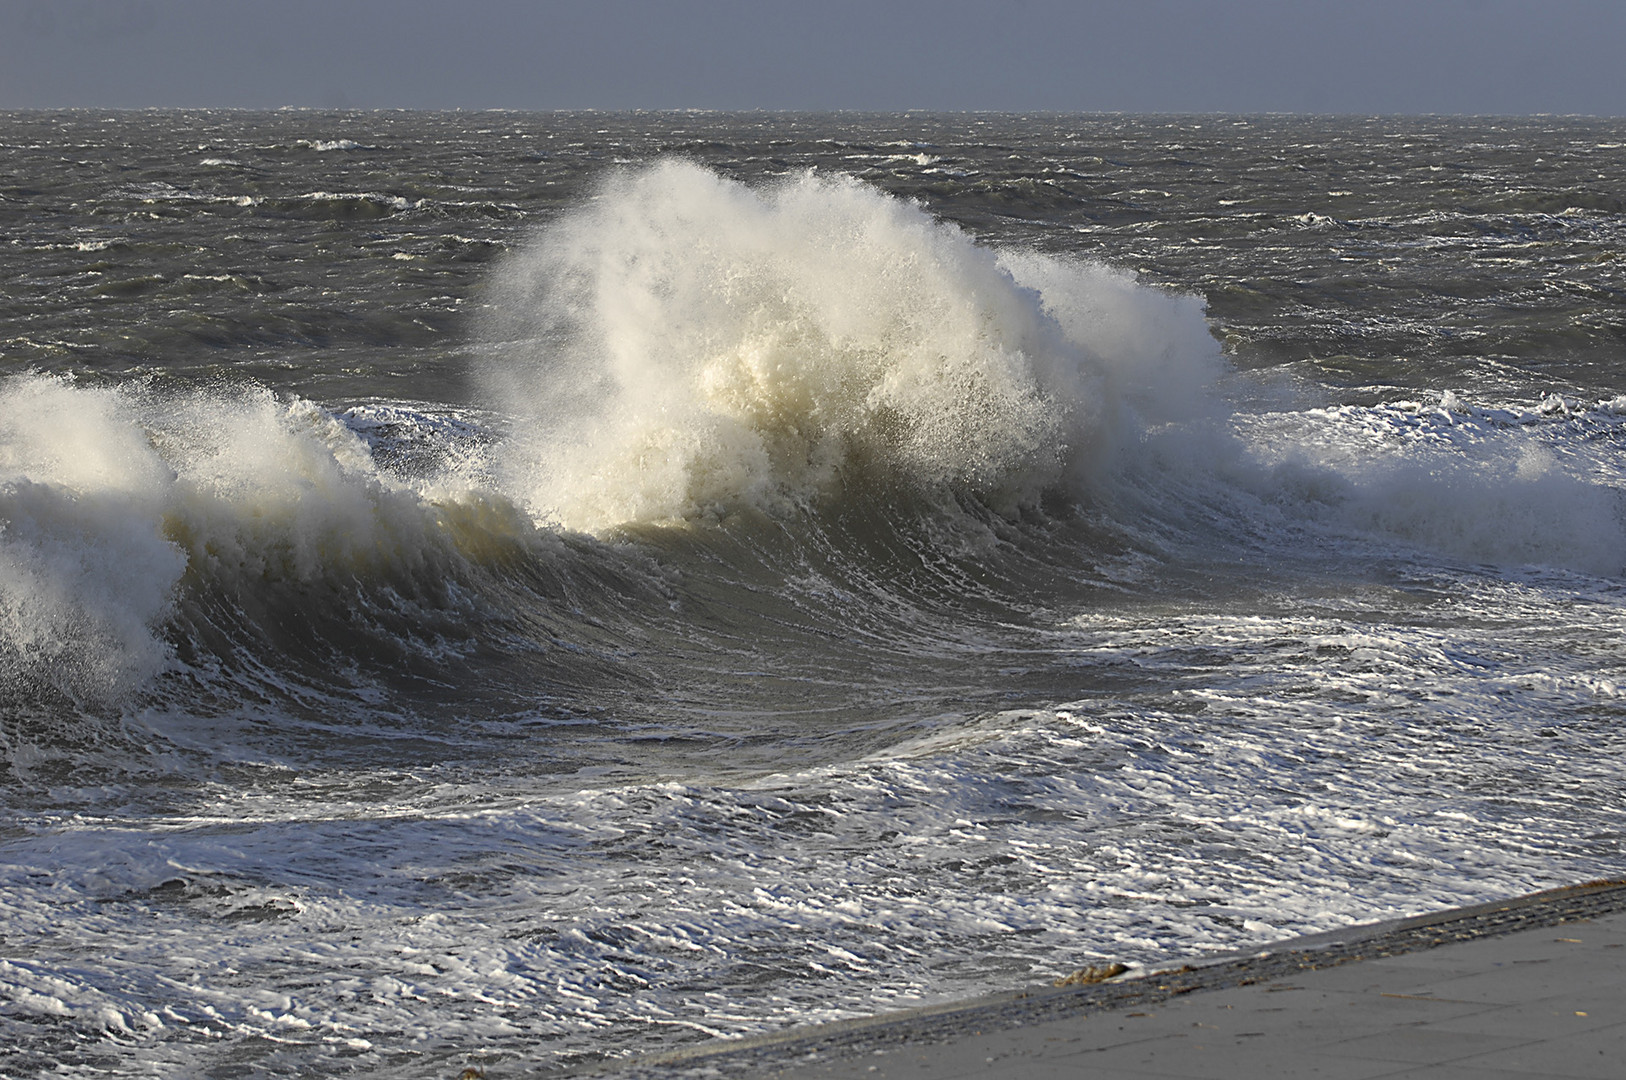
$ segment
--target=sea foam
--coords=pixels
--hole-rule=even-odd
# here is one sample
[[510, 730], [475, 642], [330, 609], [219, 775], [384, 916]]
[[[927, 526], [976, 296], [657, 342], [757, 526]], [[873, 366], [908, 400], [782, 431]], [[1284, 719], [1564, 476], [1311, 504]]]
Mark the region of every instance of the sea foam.
[[334, 416], [310, 403], [254, 386], [163, 394], [137, 384], [118, 389], [85, 388], [63, 379], [29, 375], [0, 382], [0, 680], [16, 686], [36, 683], [90, 702], [117, 698], [164, 667], [171, 653], [162, 628], [186, 582], [206, 590], [263, 594], [325, 582], [343, 590], [382, 572], [415, 573], [429, 563], [490, 546], [492, 528], [512, 535], [512, 519], [483, 495], [427, 494], [379, 471], [365, 443]]
[[804, 172], [763, 187], [748, 186], [674, 159], [608, 177], [596, 198], [557, 221], [507, 262], [493, 286], [492, 333], [507, 346], [485, 375], [494, 396], [521, 420], [500, 458], [501, 482], [541, 520], [590, 531], [625, 522], [705, 519], [747, 507], [772, 510], [809, 501], [866, 478], [902, 485], [961, 487], [996, 505], [1017, 505], [1109, 457], [1126, 414], [1166, 396], [1166, 386], [1202, 387], [1219, 365], [1198, 301], [1138, 286], [1128, 275], [1087, 264], [1021, 252], [1004, 257], [918, 207], [845, 177]]
[[1271, 510], [1302, 526], [1389, 541], [1472, 563], [1559, 567], [1605, 576], [1626, 574], [1626, 507], [1617, 447], [1625, 430], [1605, 403], [1570, 414], [1544, 402], [1530, 409], [1484, 409], [1447, 391], [1439, 407], [1428, 408], [1417, 402], [1307, 409], [1233, 417], [1246, 453], [1209, 478], [1264, 500]]
[[108, 697], [153, 673], [166, 654], [151, 629], [171, 605], [173, 589], [185, 568], [185, 555], [162, 532], [163, 507], [174, 476], [128, 416], [118, 393], [77, 389], [56, 380], [25, 376], [0, 385], [0, 682], [46, 680], [74, 696]]

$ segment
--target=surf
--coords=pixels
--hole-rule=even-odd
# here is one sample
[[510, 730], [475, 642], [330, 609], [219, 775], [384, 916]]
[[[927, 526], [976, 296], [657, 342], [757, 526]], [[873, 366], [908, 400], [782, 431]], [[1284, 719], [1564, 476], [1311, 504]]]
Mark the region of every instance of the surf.
[[[1438, 407], [1309, 408], [1301, 390], [1271, 390], [1266, 406], [1246, 406], [1198, 297], [1154, 288], [1102, 263], [986, 243], [915, 204], [844, 176], [807, 170], [751, 186], [677, 159], [607, 174], [594, 196], [557, 216], [493, 271], [486, 292], [478, 420], [429, 415], [396, 403], [333, 409], [258, 385], [86, 384], [40, 373], [13, 376], [0, 387], [0, 672], [14, 698], [48, 692], [86, 703], [128, 703], [166, 672], [283, 670], [303, 656], [303, 686], [336, 686], [328, 672], [393, 656], [439, 686], [457, 669], [435, 666], [491, 636], [516, 656], [545, 640], [590, 639], [612, 654], [667, 621], [676, 574], [694, 599], [776, 594], [762, 617], [825, 628], [852, 621], [855, 603], [925, 656], [932, 633], [956, 640], [958, 620], [1030, 621], [1060, 589], [1076, 605], [1127, 582], [1151, 594], [1201, 565], [1278, 563], [1308, 548], [1361, 544], [1384, 560], [1414, 548], [1497, 565], [1528, 563], [1618, 575], [1626, 542], [1618, 480], [1602, 457], [1582, 469], [1580, 447], [1623, 430], [1613, 405], [1531, 413], [1513, 423], [1453, 397]], [[567, 686], [601, 683], [558, 657], [525, 673]], [[661, 632], [679, 665], [709, 633], [674, 625]]]

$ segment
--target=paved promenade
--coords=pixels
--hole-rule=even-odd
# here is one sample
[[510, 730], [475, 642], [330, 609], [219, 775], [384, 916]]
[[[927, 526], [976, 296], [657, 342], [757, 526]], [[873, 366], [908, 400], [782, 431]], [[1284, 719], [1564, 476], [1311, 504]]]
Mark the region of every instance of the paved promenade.
[[1036, 988], [966, 1003], [812, 1028], [735, 1043], [707, 1044], [609, 1069], [615, 1077], [779, 1077], [788, 1080], [942, 1078], [1240, 1078], [1282, 1077], [1512, 1080], [1516, 1077], [1626, 1079], [1626, 883], [1612, 882], [1573, 887], [1497, 903], [1287, 942], [1261, 952], [1069, 989]]

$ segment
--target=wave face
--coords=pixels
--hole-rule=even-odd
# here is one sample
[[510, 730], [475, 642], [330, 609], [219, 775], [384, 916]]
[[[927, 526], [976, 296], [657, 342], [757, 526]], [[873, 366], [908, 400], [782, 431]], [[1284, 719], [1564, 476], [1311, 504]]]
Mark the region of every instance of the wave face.
[[0, 194], [17, 273], [0, 281], [0, 805], [0, 1073], [346, 1075], [540, 1069], [1045, 981], [1091, 961], [1160, 962], [1623, 871], [1626, 745], [1626, 376], [1615, 332], [1626, 219], [1593, 178], [1626, 169], [1618, 123], [1184, 118], [70, 113], [0, 117], [0, 142], [22, 181]]

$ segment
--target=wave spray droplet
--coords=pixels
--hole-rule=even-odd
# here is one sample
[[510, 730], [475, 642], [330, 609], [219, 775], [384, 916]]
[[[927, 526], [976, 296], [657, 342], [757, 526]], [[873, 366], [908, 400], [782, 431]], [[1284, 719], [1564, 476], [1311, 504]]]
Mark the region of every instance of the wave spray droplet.
[[1102, 267], [1026, 255], [1001, 256], [913, 205], [846, 178], [803, 173], [761, 189], [748, 188], [686, 162], [672, 161], [611, 177], [594, 200], [547, 229], [506, 267], [495, 287], [494, 333], [506, 346], [486, 377], [508, 410], [522, 418], [499, 467], [504, 486], [539, 519], [590, 531], [625, 522], [699, 518], [745, 508], [780, 509], [859, 482], [962, 488], [995, 505], [1017, 505], [1106, 455], [1133, 390], [1163, 381], [1146, 375], [1178, 361], [1203, 384], [1216, 352], [1196, 300], [1157, 293]]

